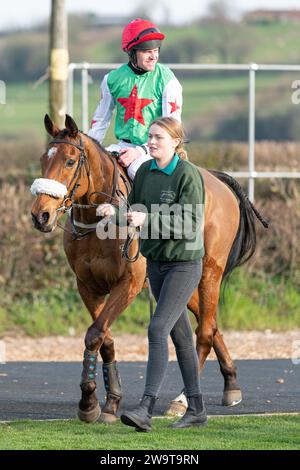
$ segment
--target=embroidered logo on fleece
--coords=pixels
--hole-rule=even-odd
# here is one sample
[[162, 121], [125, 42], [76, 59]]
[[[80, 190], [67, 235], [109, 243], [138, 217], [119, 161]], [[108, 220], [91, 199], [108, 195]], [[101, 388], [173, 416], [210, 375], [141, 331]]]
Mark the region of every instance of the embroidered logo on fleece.
[[176, 194], [174, 191], [170, 190], [162, 190], [160, 194], [160, 202], [164, 203], [169, 204], [175, 201]]

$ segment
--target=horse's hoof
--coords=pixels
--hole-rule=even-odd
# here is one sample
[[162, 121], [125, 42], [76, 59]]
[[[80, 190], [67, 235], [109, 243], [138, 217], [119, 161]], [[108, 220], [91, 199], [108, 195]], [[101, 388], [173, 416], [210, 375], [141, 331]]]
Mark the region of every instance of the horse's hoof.
[[82, 410], [79, 408], [78, 407], [77, 415], [80, 420], [88, 423], [92, 423], [97, 422], [100, 416], [101, 412], [99, 402], [96, 407], [91, 410], [87, 411]]
[[168, 416], [175, 416], [180, 417], [184, 415], [186, 411], [187, 408], [185, 404], [180, 401], [172, 400], [169, 409], [167, 410], [165, 414]]
[[119, 417], [113, 414], [109, 413], [104, 413], [102, 412], [100, 416], [99, 421], [100, 423], [109, 424], [115, 423], [115, 422], [119, 420]]
[[238, 404], [242, 401], [242, 395], [241, 390], [232, 390], [228, 391], [225, 391], [223, 392], [222, 403], [223, 406], [234, 406]]

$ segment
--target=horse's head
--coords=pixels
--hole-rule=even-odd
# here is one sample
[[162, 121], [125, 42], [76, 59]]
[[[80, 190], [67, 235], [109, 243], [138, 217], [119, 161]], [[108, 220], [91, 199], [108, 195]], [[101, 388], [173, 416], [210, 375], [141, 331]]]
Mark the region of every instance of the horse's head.
[[49, 232], [55, 229], [58, 219], [62, 216], [69, 206], [76, 190], [76, 198], [83, 196], [87, 192], [88, 186], [87, 180], [81, 177], [81, 168], [84, 166], [86, 157], [83, 145], [83, 139], [74, 120], [70, 116], [66, 115], [65, 124], [66, 128], [61, 130], [54, 124], [48, 115], [45, 115], [44, 121], [46, 130], [54, 138], [50, 142], [46, 151], [41, 157], [42, 177], [35, 180], [31, 187], [31, 191], [36, 197], [32, 207], [32, 220], [35, 228], [43, 232]]

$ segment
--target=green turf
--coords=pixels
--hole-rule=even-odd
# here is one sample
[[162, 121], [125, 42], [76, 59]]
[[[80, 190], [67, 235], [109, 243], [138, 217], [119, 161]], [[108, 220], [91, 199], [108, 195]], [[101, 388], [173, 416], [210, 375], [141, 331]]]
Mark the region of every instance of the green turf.
[[277, 23], [254, 25], [250, 28], [254, 34], [255, 40], [255, 45], [251, 55], [251, 60], [260, 63], [271, 63], [275, 64], [279, 63], [292, 64], [299, 63], [300, 56], [299, 51], [295, 46], [299, 33], [299, 24], [289, 22], [285, 23]]
[[[295, 47], [299, 34], [299, 24], [290, 22], [275, 22], [269, 24], [237, 25], [238, 29], [233, 25], [229, 31], [229, 35], [238, 33], [237, 37], [233, 39], [232, 44], [236, 48], [237, 44], [235, 39], [241, 39], [246, 42], [251, 42], [251, 47], [245, 53], [239, 52], [237, 60], [232, 54], [232, 48], [228, 48], [229, 62], [232, 61], [242, 63], [247, 63], [251, 62], [275, 64], [281, 63], [290, 64], [295, 64], [299, 63], [300, 57], [299, 48]], [[176, 28], [172, 27], [164, 27], [164, 32], [166, 35], [166, 43], [165, 47], [177, 44], [181, 45], [181, 41], [197, 41], [198, 51], [196, 55], [196, 60], [200, 62], [208, 61], [222, 62], [220, 55], [220, 38], [225, 37], [222, 29], [218, 31], [218, 25], [200, 24], [192, 24], [187, 27], [184, 26]], [[100, 54], [95, 54], [94, 61], [99, 61]], [[214, 37], [219, 31], [219, 41]], [[109, 55], [104, 56], [109, 63]], [[215, 46], [219, 42], [219, 49]], [[117, 47], [117, 41], [114, 46]]]
[[300, 449], [300, 415], [287, 416], [210, 418], [208, 426], [204, 428], [192, 428], [181, 430], [170, 429], [171, 420], [159, 418], [153, 420], [153, 431], [149, 433], [138, 433], [132, 428], [126, 427], [119, 422], [109, 426], [97, 423], [92, 425], [85, 424], [76, 420], [68, 421], [20, 421], [0, 425], [0, 449], [33, 449], [54, 449], [58, 450], [71, 449], [120, 450], [142, 449], [148, 450], [188, 449], [193, 450], [216, 449]]
[[[271, 329], [275, 331], [284, 331], [298, 328], [300, 323], [300, 295], [298, 285], [289, 280], [279, 279], [263, 279], [249, 275], [243, 267], [232, 274], [225, 291], [225, 303], [221, 300], [218, 315], [218, 325], [223, 330], [261, 330]], [[72, 331], [78, 334], [84, 333], [90, 324], [91, 320], [90, 316], [82, 302], [76, 288], [71, 286], [63, 287], [63, 280], [57, 272], [57, 284], [37, 290], [33, 289], [32, 292], [18, 297], [11, 297], [5, 289], [0, 289], [0, 295], [2, 299], [2, 306], [0, 306], [0, 332], [8, 331], [17, 327], [28, 335], [35, 337], [51, 335], [68, 335]], [[144, 289], [132, 303], [114, 322], [111, 329], [114, 334], [133, 333], [146, 335], [149, 318], [149, 309], [148, 290]], [[190, 312], [190, 318], [194, 329], [197, 327], [194, 315]]]

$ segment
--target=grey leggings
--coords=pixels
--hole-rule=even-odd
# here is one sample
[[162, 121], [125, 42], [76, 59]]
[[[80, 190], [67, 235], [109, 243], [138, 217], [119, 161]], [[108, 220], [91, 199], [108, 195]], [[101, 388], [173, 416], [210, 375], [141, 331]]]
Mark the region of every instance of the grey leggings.
[[201, 393], [198, 359], [193, 340], [193, 334], [186, 306], [193, 292], [198, 285], [202, 274], [202, 260], [186, 262], [160, 262], [147, 260], [147, 269], [152, 290], [157, 303], [155, 313], [150, 322], [148, 330], [149, 352], [146, 377], [146, 382], [144, 394], [157, 397], [167, 369], [168, 361], [168, 337], [170, 333], [174, 345], [187, 396], [191, 397]]

